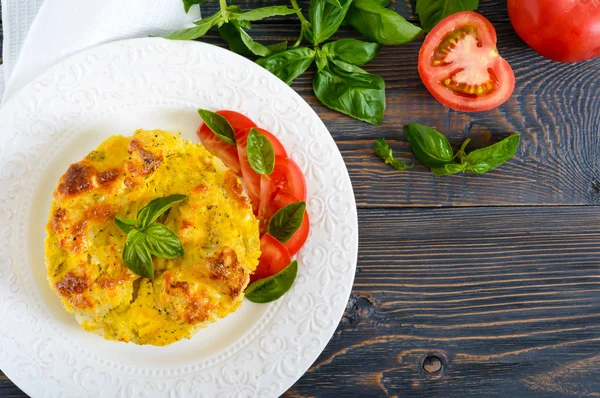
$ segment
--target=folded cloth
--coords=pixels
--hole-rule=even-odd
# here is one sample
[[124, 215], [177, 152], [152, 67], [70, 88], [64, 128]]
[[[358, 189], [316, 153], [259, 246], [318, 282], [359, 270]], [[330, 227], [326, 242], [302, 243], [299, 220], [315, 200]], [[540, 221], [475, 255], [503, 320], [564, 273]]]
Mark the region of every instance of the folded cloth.
[[192, 22], [200, 18], [199, 6], [195, 6], [186, 14], [181, 0], [105, 0], [98, 2], [87, 0], [2, 0], [2, 18], [4, 30], [3, 56], [5, 89], [3, 98], [4, 102], [31, 80], [63, 59], [86, 48], [111, 41], [154, 35], [160, 36], [186, 27], [193, 26]]

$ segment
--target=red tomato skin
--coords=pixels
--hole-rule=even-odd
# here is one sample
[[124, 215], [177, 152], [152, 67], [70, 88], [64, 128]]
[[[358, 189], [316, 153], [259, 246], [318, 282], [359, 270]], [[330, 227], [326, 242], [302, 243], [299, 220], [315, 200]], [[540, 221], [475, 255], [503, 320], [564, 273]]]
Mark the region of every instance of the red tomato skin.
[[[241, 175], [241, 168], [238, 157], [238, 152], [236, 146], [224, 142], [220, 139], [209, 129], [207, 125], [203, 123], [196, 132], [198, 136], [207, 150], [217, 156], [227, 166], [238, 175]], [[237, 112], [228, 110], [221, 110], [216, 112], [228, 120], [236, 134], [239, 131], [256, 126], [252, 120]]]
[[269, 234], [264, 234], [261, 238], [261, 255], [259, 259], [259, 264], [257, 268], [250, 278], [250, 283], [274, 275], [282, 270], [291, 263], [291, 257], [287, 250], [279, 241]]
[[496, 49], [497, 37], [493, 26], [486, 18], [475, 12], [465, 11], [450, 15], [438, 23], [427, 36], [419, 52], [418, 69], [421, 79], [430, 93], [442, 104], [457, 111], [472, 112], [492, 110], [505, 102], [510, 98], [515, 86], [515, 76], [508, 62], [498, 55], [492, 59], [493, 69], [498, 81], [498, 87], [494, 94], [471, 99], [457, 96], [448, 89], [442, 86], [434, 75], [434, 68], [431, 64], [430, 58], [442, 37], [459, 26], [470, 24], [477, 26], [483, 45], [483, 49], [491, 51]]
[[508, 0], [507, 5], [510, 21], [518, 35], [533, 49], [544, 57], [561, 62], [579, 62], [600, 56], [600, 2], [592, 0]]
[[252, 203], [255, 215], [257, 214], [260, 200], [260, 185], [261, 175], [255, 172], [249, 164], [247, 154], [247, 138], [249, 133], [252, 128], [256, 128], [261, 133], [271, 142], [276, 156], [287, 157], [285, 149], [281, 143], [276, 137], [266, 130], [256, 127], [244, 129], [236, 133], [237, 152], [242, 176], [248, 195]]

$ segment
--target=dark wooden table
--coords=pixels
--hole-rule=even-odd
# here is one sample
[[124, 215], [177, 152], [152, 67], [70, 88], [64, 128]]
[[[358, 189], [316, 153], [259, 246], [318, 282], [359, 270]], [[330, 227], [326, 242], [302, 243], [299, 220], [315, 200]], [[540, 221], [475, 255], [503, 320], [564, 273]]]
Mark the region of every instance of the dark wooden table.
[[[577, 64], [560, 64], [543, 58], [524, 45], [510, 26], [504, 0], [481, 0], [480, 12], [492, 22], [497, 30], [499, 51], [513, 67], [517, 82], [512, 99], [495, 110], [479, 113], [459, 113], [443, 107], [429, 95], [418, 77], [417, 58], [421, 40], [403, 46], [387, 47], [365, 69], [385, 77], [388, 107], [382, 126], [375, 127], [331, 111], [319, 104], [311, 91], [311, 72], [292, 85], [323, 118], [343, 155], [350, 173], [358, 205], [360, 232], [359, 258], [354, 288], [345, 313], [332, 340], [313, 366], [284, 396], [291, 397], [382, 397], [525, 397], [600, 396], [600, 206], [600, 97], [600, 58]], [[514, 130], [522, 134], [522, 143], [515, 159], [487, 175], [436, 177], [420, 165], [410, 172], [395, 172], [373, 155], [372, 146], [375, 138], [385, 137], [402, 159], [412, 158], [402, 133], [402, 124], [419, 121], [447, 133], [456, 145], [469, 136], [480, 146]], [[264, 42], [296, 38], [298, 26], [292, 18], [254, 25], [253, 35]], [[0, 397], [20, 397], [24, 394], [0, 373]], [[415, 22], [410, 1], [399, 0], [392, 7]], [[270, 0], [240, 0], [241, 8], [274, 3]], [[207, 16], [218, 7], [213, 3], [202, 6]], [[214, 33], [206, 41], [223, 45]], [[358, 36], [350, 30], [342, 30], [341, 36]]]

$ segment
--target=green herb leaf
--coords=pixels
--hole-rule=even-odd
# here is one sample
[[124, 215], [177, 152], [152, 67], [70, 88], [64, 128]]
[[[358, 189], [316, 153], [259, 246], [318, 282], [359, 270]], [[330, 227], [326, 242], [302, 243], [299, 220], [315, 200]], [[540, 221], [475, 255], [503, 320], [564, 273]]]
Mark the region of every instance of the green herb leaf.
[[399, 161], [393, 157], [393, 154], [391, 149], [384, 139], [380, 138], [381, 139], [376, 140], [374, 146], [374, 150], [377, 156], [384, 160], [386, 164], [390, 164], [395, 170], [400, 171], [409, 169], [415, 166], [412, 164], [406, 164]]
[[443, 19], [452, 14], [463, 11], [474, 11], [478, 8], [479, 0], [417, 0], [416, 5], [416, 12], [419, 16], [420, 22], [424, 30], [428, 32]]
[[296, 11], [286, 6], [269, 6], [255, 9], [244, 13], [240, 15], [237, 19], [239, 20], [252, 21], [258, 21], [268, 17], [277, 16], [282, 16], [294, 14]]
[[128, 234], [122, 254], [123, 261], [128, 268], [136, 274], [150, 279], [154, 279], [154, 269], [151, 255], [146, 245], [145, 234], [137, 230], [133, 230]]
[[275, 156], [273, 147], [270, 141], [256, 129], [252, 127], [247, 138], [247, 151], [248, 161], [253, 170], [258, 174], [267, 175], [267, 176], [273, 172], [275, 161]]
[[198, 112], [203, 121], [215, 135], [223, 141], [227, 143], [235, 145], [235, 133], [232, 127], [228, 121], [222, 116], [218, 113], [202, 109], [198, 109]]
[[348, 63], [358, 66], [363, 65], [372, 60], [377, 55], [380, 45], [376, 43], [369, 43], [353, 39], [343, 39], [325, 44], [322, 49], [327, 55]]
[[404, 134], [413, 152], [419, 161], [424, 165], [432, 169], [437, 168], [442, 168], [447, 164], [453, 162], [454, 155], [453, 150], [449, 142], [445, 136], [432, 128], [420, 124], [415, 123], [404, 126]]
[[124, 218], [119, 216], [115, 216], [115, 222], [119, 229], [121, 229], [124, 233], [128, 234], [131, 230], [135, 229], [136, 223], [136, 221], [132, 219]]
[[381, 123], [386, 106], [385, 91], [385, 83], [381, 77], [368, 73], [360, 68], [342, 61], [333, 60], [314, 75], [313, 88], [318, 99], [328, 107], [363, 121], [377, 125]]
[[341, 0], [337, 2], [342, 6], [340, 7], [326, 0], [311, 0], [309, 7], [309, 16], [310, 28], [306, 32], [306, 37], [313, 45], [317, 45], [327, 40], [338, 30], [346, 15], [351, 4], [352, 0]]
[[517, 150], [520, 140], [520, 134], [513, 134], [499, 142], [487, 147], [475, 150], [466, 155], [462, 160], [466, 171], [472, 172], [478, 174], [483, 174], [496, 168], [514, 156]]
[[455, 174], [466, 171], [463, 164], [453, 163], [448, 163], [450, 164], [445, 164], [443, 167], [433, 168], [430, 170], [436, 175], [441, 176]]
[[164, 37], [173, 40], [192, 40], [197, 39], [203, 36], [215, 25], [222, 20], [221, 14], [214, 14], [214, 15], [196, 22], [195, 23], [197, 26], [185, 29], [170, 34]]
[[256, 281], [245, 290], [245, 297], [252, 302], [257, 303], [268, 303], [276, 300], [285, 294], [292, 286], [297, 274], [297, 261], [293, 260], [288, 266], [278, 273], [270, 277]]
[[289, 85], [292, 81], [305, 72], [315, 59], [315, 51], [309, 48], [294, 48], [279, 52], [257, 60], [256, 63], [274, 74]]
[[137, 216], [138, 220], [138, 227], [140, 231], [143, 231], [152, 223], [165, 212], [175, 204], [179, 203], [186, 199], [187, 195], [178, 194], [174, 194], [169, 196], [158, 198], [153, 200], [146, 206], [139, 211]]
[[[224, 24], [218, 28], [220, 36], [228, 43], [231, 50], [239, 54], [247, 56], [269, 56], [273, 51], [268, 47], [261, 44], [253, 40], [247, 32], [243, 28], [241, 24], [243, 21], [234, 20], [229, 23]], [[277, 45], [281, 47], [281, 43]]]
[[175, 258], [183, 256], [184, 250], [181, 242], [177, 235], [164, 225], [157, 223], [151, 224], [144, 230], [146, 245], [150, 253], [156, 257], [165, 258]]
[[278, 210], [271, 218], [268, 225], [268, 233], [282, 243], [288, 242], [300, 227], [304, 218], [306, 207], [305, 202], [296, 202], [288, 205]]
[[408, 22], [400, 15], [394, 11], [384, 7], [373, 0], [355, 0], [349, 10], [347, 20], [354, 28], [366, 37], [379, 43], [387, 45], [395, 45], [409, 42], [422, 35], [422, 29]]
[[317, 71], [320, 72], [324, 70], [328, 65], [329, 62], [326, 54], [322, 49], [318, 48], [316, 48], [316, 57], [315, 59], [317, 67]]
[[190, 8], [194, 5], [198, 4], [198, 5], [202, 4], [206, 2], [206, 0], [183, 0], [183, 2], [184, 8], [186, 13], [188, 13]]

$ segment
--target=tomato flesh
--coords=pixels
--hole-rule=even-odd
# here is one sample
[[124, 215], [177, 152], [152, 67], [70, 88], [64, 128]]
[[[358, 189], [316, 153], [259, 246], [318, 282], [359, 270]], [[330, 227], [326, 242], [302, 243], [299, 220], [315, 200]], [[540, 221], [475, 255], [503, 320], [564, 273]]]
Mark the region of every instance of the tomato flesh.
[[[255, 214], [257, 214], [260, 200], [260, 187], [261, 175], [255, 172], [249, 164], [247, 154], [247, 138], [249, 133], [252, 128], [247, 128], [236, 133], [237, 154], [238, 154], [242, 177], [249, 197], [252, 203]], [[279, 140], [269, 132], [261, 128], [256, 127], [256, 129], [270, 141], [273, 147], [276, 156], [287, 157], [285, 149]]]
[[[238, 175], [241, 175], [241, 168], [238, 156], [238, 151], [235, 145], [230, 144], [223, 141], [214, 134], [207, 125], [203, 123], [196, 132], [198, 136], [207, 150], [214, 154], [228, 167]], [[237, 112], [226, 110], [221, 110], [216, 112], [228, 120], [236, 134], [240, 131], [256, 126], [252, 120]]]
[[517, 34], [533, 49], [545, 57], [562, 62], [575, 62], [587, 60], [600, 56], [600, 3], [596, 0], [508, 0], [507, 5], [510, 20]]
[[436, 25], [428, 35], [421, 48], [418, 61], [420, 77], [433, 96], [444, 105], [459, 111], [482, 111], [495, 108], [508, 100], [514, 89], [515, 81], [514, 74], [510, 66], [498, 53], [496, 47], [496, 33], [490, 22], [478, 13], [466, 11], [454, 14], [446, 18]]
[[260, 243], [261, 251], [261, 255], [259, 259], [259, 264], [255, 272], [251, 275], [250, 282], [251, 284], [257, 280], [269, 277], [281, 271], [291, 263], [291, 256], [287, 250], [279, 241], [269, 234], [264, 234], [261, 238]]

